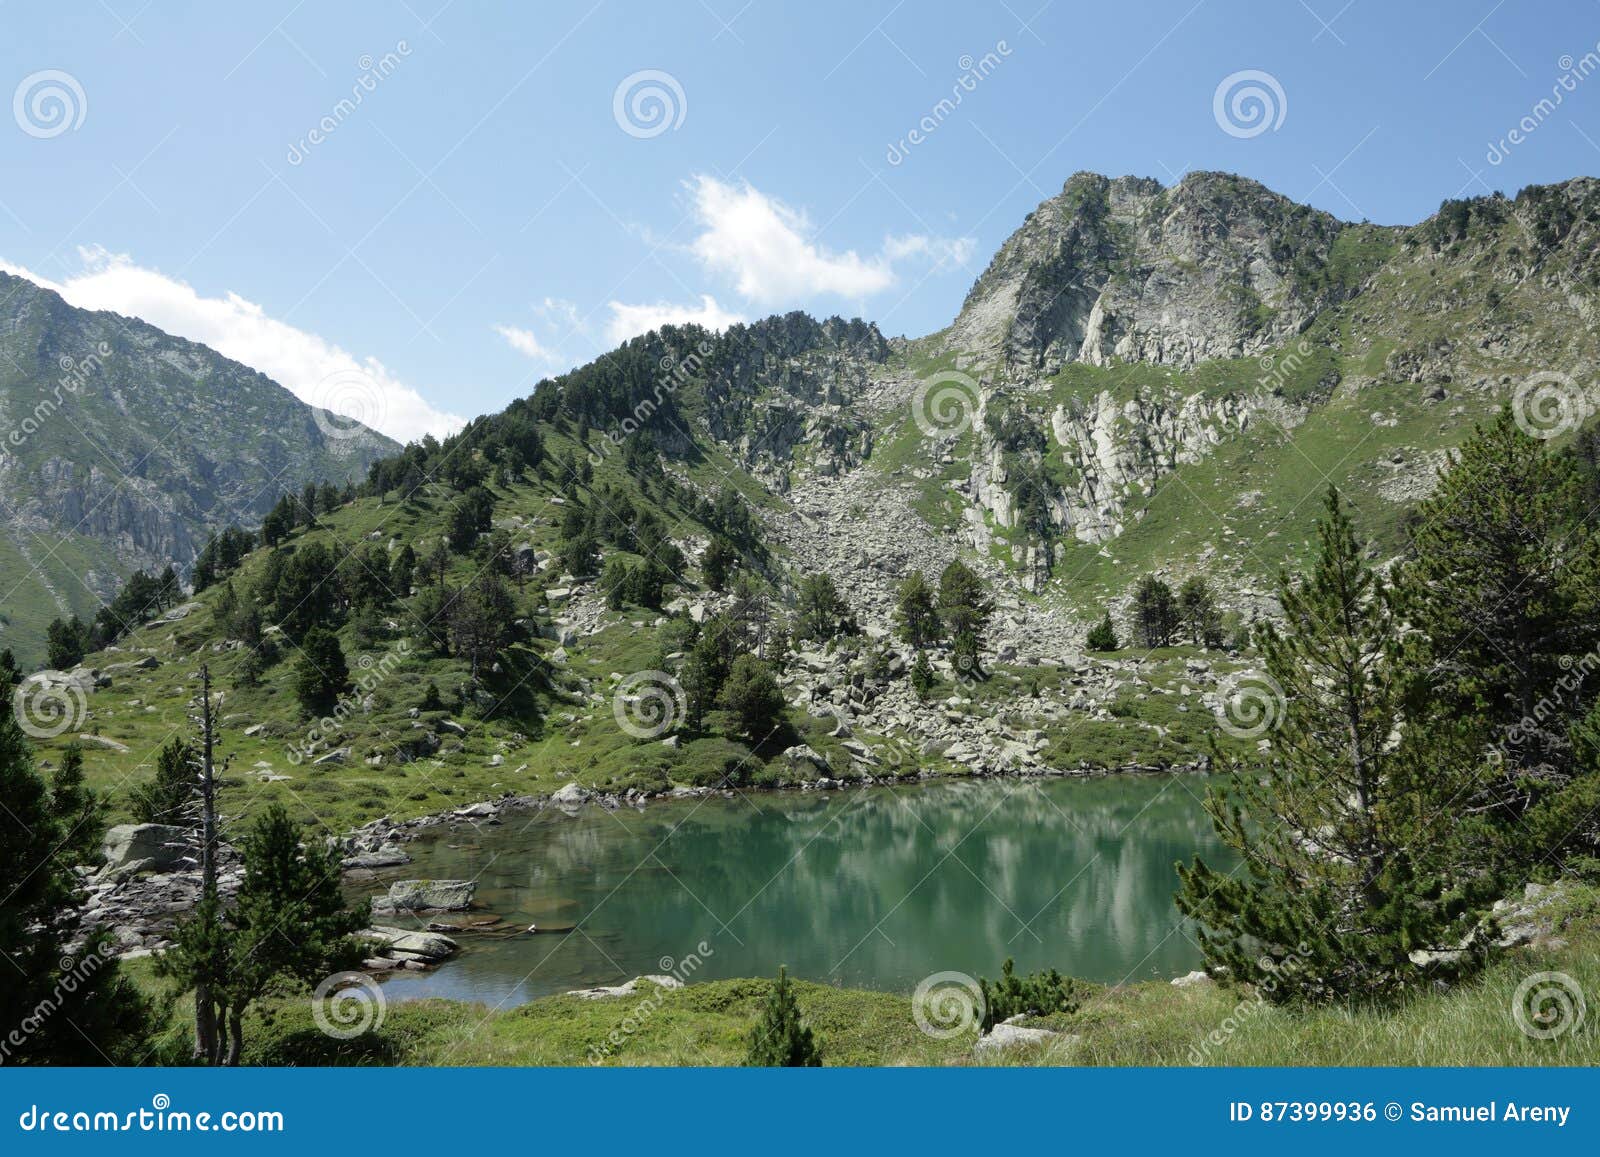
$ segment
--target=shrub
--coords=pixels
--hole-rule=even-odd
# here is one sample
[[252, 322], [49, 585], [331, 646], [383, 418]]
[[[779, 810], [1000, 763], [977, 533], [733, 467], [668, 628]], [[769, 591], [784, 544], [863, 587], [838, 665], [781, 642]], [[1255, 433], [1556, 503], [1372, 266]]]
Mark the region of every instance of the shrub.
[[1119, 648], [1119, 642], [1109, 612], [1107, 612], [1099, 623], [1088, 632], [1086, 639], [1086, 645], [1089, 650], [1100, 652], [1113, 652]]
[[1072, 978], [1063, 976], [1055, 969], [1019, 977], [1015, 974], [1013, 960], [1009, 958], [1003, 964], [1000, 979], [992, 984], [986, 978], [979, 981], [984, 1000], [983, 1030], [987, 1031], [997, 1023], [1018, 1015], [1043, 1016], [1075, 1013], [1080, 1006], [1083, 994], [1082, 983]]

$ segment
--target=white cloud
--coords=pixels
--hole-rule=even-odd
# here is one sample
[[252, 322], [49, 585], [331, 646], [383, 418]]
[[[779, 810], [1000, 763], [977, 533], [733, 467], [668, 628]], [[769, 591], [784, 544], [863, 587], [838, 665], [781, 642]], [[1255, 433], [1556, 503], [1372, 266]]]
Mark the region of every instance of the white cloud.
[[700, 174], [687, 182], [695, 216], [702, 229], [689, 248], [709, 271], [731, 278], [739, 294], [764, 305], [792, 305], [823, 294], [857, 299], [886, 290], [896, 283], [896, 263], [915, 258], [932, 261], [938, 267], [966, 264], [975, 246], [971, 238], [949, 239], [918, 234], [887, 237], [879, 253], [865, 258], [852, 249], [834, 253], [810, 239], [814, 229], [806, 214], [746, 184], [734, 185]]
[[396, 439], [411, 440], [429, 432], [439, 437], [462, 427], [464, 418], [436, 409], [414, 389], [399, 381], [375, 356], [358, 357], [317, 335], [268, 316], [260, 306], [230, 291], [223, 297], [204, 297], [188, 284], [101, 249], [79, 249], [84, 269], [58, 284], [0, 259], [0, 268], [56, 291], [73, 306], [93, 310], [108, 310], [138, 318], [178, 336], [199, 342], [274, 379], [303, 401], [349, 416]]
[[723, 309], [711, 295], [702, 295], [699, 305], [686, 305], [664, 302], [649, 304], [628, 304], [613, 300], [607, 304], [611, 314], [606, 326], [606, 337], [612, 344], [620, 344], [630, 338], [668, 324], [679, 325], [694, 323], [712, 330], [720, 330], [745, 320], [743, 315]]
[[503, 337], [514, 350], [534, 360], [551, 364], [559, 359], [559, 355], [544, 346], [535, 334], [530, 330], [507, 325], [495, 325], [494, 330]]
[[735, 186], [701, 174], [689, 183], [696, 216], [704, 230], [691, 245], [694, 253], [710, 270], [733, 278], [739, 293], [762, 304], [789, 301], [827, 293], [856, 298], [881, 291], [893, 284], [894, 273], [884, 258], [865, 260], [852, 250], [834, 254], [807, 239], [813, 228], [805, 215], [747, 185]]
[[975, 251], [975, 240], [969, 237], [957, 238], [932, 237], [921, 234], [889, 236], [884, 242], [884, 255], [891, 261], [898, 261], [913, 257], [924, 257], [932, 261], [936, 268], [942, 271], [952, 266], [964, 266], [970, 261]]

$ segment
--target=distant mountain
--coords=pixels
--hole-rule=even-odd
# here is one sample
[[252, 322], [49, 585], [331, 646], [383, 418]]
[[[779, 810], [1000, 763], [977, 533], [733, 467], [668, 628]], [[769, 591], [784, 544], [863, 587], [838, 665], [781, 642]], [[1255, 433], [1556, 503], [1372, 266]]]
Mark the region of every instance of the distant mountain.
[[253, 525], [285, 489], [325, 479], [340, 483], [363, 476], [370, 462], [397, 451], [397, 443], [365, 427], [307, 405], [261, 373], [133, 318], [72, 308], [57, 294], [21, 278], [0, 273], [0, 635], [0, 642], [28, 660], [40, 657], [45, 623], [59, 614], [91, 615], [134, 569], [189, 564], [210, 533], [230, 524]]

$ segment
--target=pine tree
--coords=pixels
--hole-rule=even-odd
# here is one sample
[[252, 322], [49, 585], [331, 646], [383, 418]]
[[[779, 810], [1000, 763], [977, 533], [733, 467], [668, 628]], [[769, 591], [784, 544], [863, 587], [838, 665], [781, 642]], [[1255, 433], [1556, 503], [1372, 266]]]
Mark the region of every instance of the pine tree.
[[1178, 627], [1180, 619], [1177, 601], [1170, 587], [1163, 581], [1153, 576], [1146, 576], [1135, 590], [1131, 614], [1135, 636], [1141, 646], [1151, 649], [1170, 646]]
[[726, 539], [719, 535], [714, 534], [702, 557], [701, 564], [702, 574], [707, 587], [714, 592], [722, 592], [739, 560], [738, 552]]
[[604, 595], [608, 608], [614, 611], [623, 609], [631, 587], [633, 567], [620, 555], [614, 555], [607, 560], [599, 581], [599, 586]]
[[469, 662], [472, 680], [476, 680], [497, 661], [501, 653], [512, 642], [516, 616], [515, 601], [504, 580], [492, 571], [479, 576], [455, 602], [451, 612], [451, 638], [455, 653]]
[[1120, 646], [1110, 614], [1106, 612], [1101, 621], [1088, 632], [1086, 639], [1086, 649], [1099, 652], [1115, 652]]
[[697, 729], [702, 725], [706, 716], [715, 706], [736, 655], [740, 653], [737, 633], [724, 620], [718, 619], [707, 623], [696, 639], [683, 666], [681, 682], [686, 694], [687, 709], [685, 722], [690, 729]]
[[1422, 649], [1414, 706], [1446, 718], [1481, 719], [1504, 770], [1488, 798], [1473, 803], [1492, 807], [1503, 826], [1512, 827], [1542, 793], [1566, 779], [1573, 754], [1568, 732], [1596, 699], [1595, 648], [1600, 642], [1600, 537], [1585, 509], [1581, 479], [1570, 459], [1547, 452], [1543, 443], [1519, 431], [1507, 407], [1493, 424], [1480, 428], [1462, 445], [1460, 459], [1420, 508], [1413, 538], [1414, 558], [1405, 568], [1407, 608]]
[[830, 576], [824, 572], [809, 574], [803, 579], [798, 594], [793, 635], [796, 640], [813, 640], [825, 642], [837, 637], [855, 633], [858, 628], [855, 618]]
[[350, 909], [342, 898], [338, 857], [317, 839], [302, 847], [302, 831], [280, 804], [273, 804], [254, 822], [240, 843], [245, 871], [233, 909], [224, 909], [214, 888], [208, 889], [174, 935], [174, 946], [157, 961], [160, 974], [208, 993], [214, 1035], [202, 1045], [200, 1059], [214, 1065], [238, 1065], [242, 1053], [244, 1013], [278, 981], [314, 982], [332, 972], [355, 966], [361, 955], [360, 943], [352, 938], [370, 918], [366, 904]]
[[984, 641], [984, 633], [992, 608], [981, 579], [969, 568], [958, 560], [951, 562], [941, 574], [938, 597], [938, 610], [950, 637], [953, 657], [958, 671], [974, 675], [979, 673], [978, 656]]
[[1220, 647], [1223, 635], [1221, 616], [1206, 580], [1195, 575], [1182, 584], [1177, 597], [1178, 610], [1184, 627], [1194, 645], [1209, 648]]
[[897, 596], [896, 623], [901, 638], [913, 647], [921, 648], [934, 644], [940, 637], [942, 629], [936, 605], [934, 591], [919, 569], [910, 573], [901, 582]]
[[804, 1023], [785, 968], [780, 968], [778, 978], [765, 1001], [759, 1021], [750, 1034], [745, 1064], [752, 1067], [821, 1067], [822, 1054], [810, 1027]]
[[321, 627], [313, 627], [302, 641], [301, 652], [295, 664], [294, 681], [295, 694], [304, 712], [309, 716], [325, 715], [333, 710], [338, 700], [350, 686], [348, 666], [336, 635]]
[[1465, 971], [1481, 958], [1477, 951], [1445, 956], [1427, 973], [1409, 959], [1417, 951], [1453, 953], [1474, 928], [1498, 887], [1481, 856], [1475, 821], [1460, 814], [1462, 802], [1482, 780], [1487, 767], [1458, 730], [1408, 727], [1403, 710], [1406, 680], [1399, 618], [1389, 585], [1366, 564], [1343, 502], [1330, 490], [1319, 532], [1320, 550], [1308, 576], [1279, 581], [1284, 628], [1263, 627], [1260, 636], [1266, 670], [1267, 718], [1282, 716], [1271, 736], [1272, 756], [1263, 769], [1228, 766], [1239, 773], [1229, 788], [1212, 788], [1206, 805], [1220, 836], [1243, 860], [1244, 874], [1218, 872], [1198, 858], [1180, 869], [1179, 910], [1199, 922], [1206, 958], [1275, 1000], [1389, 996], [1453, 970]]
[[0, 1060], [5, 1064], [94, 1065], [137, 1061], [137, 1049], [154, 1021], [154, 1011], [121, 972], [104, 937], [96, 936], [75, 952], [69, 952], [61, 915], [78, 898], [75, 868], [86, 864], [84, 843], [69, 826], [82, 812], [81, 799], [70, 775], [58, 777], [53, 794], [35, 771], [31, 747], [10, 710], [0, 712], [0, 878], [0, 953], [5, 980], [0, 985], [0, 1021], [10, 1035], [0, 1038]]
[[926, 698], [937, 684], [937, 678], [924, 650], [918, 649], [908, 676], [913, 689], [920, 698]]
[[72, 742], [63, 750], [61, 763], [52, 776], [51, 791], [52, 810], [60, 824], [63, 834], [63, 851], [75, 863], [92, 864], [100, 858], [107, 806], [105, 799], [87, 787], [83, 770], [83, 753], [80, 743]]
[[416, 552], [408, 542], [395, 555], [390, 565], [389, 572], [390, 576], [389, 583], [390, 588], [396, 598], [404, 598], [409, 596], [417, 563]]
[[195, 754], [191, 745], [183, 737], [174, 737], [158, 752], [154, 776], [150, 781], [137, 785], [130, 791], [130, 804], [137, 822], [181, 826], [190, 822], [190, 813], [196, 779]]
[[754, 655], [745, 654], [736, 658], [718, 693], [717, 706], [731, 714], [737, 732], [757, 745], [763, 742], [784, 725], [786, 704], [781, 690], [768, 665]]
[[241, 842], [244, 873], [231, 918], [235, 970], [228, 982], [228, 1048], [224, 1063], [237, 1064], [242, 1043], [241, 1025], [245, 1009], [264, 994], [271, 983], [283, 977], [310, 984], [335, 971], [353, 967], [361, 957], [361, 945], [351, 937], [366, 926], [370, 915], [367, 903], [351, 909], [342, 898], [339, 857], [320, 839], [312, 839], [302, 848], [302, 831], [281, 804], [273, 804], [256, 820]]

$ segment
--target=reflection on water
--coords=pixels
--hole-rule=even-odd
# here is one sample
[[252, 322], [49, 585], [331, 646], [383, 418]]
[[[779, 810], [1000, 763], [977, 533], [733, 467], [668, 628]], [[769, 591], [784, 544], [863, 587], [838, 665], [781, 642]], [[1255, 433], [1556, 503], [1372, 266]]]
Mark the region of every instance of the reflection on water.
[[642, 810], [584, 807], [575, 818], [548, 811], [477, 831], [466, 827], [414, 844], [409, 876], [477, 879], [479, 904], [517, 924], [577, 924], [576, 932], [495, 941], [459, 936], [465, 952], [432, 974], [397, 976], [386, 985], [391, 999], [439, 996], [506, 1004], [666, 969], [704, 943], [711, 949], [695, 979], [771, 974], [783, 963], [798, 977], [847, 986], [909, 991], [928, 973], [949, 970], [994, 976], [1007, 955], [1024, 971], [1046, 967], [1104, 982], [1175, 975], [1198, 965], [1199, 954], [1173, 907], [1174, 863], [1198, 852], [1213, 863], [1230, 864], [1198, 802], [1205, 784], [1195, 777], [1125, 777], [1091, 779], [962, 781], [824, 794], [767, 794], [655, 803]]

